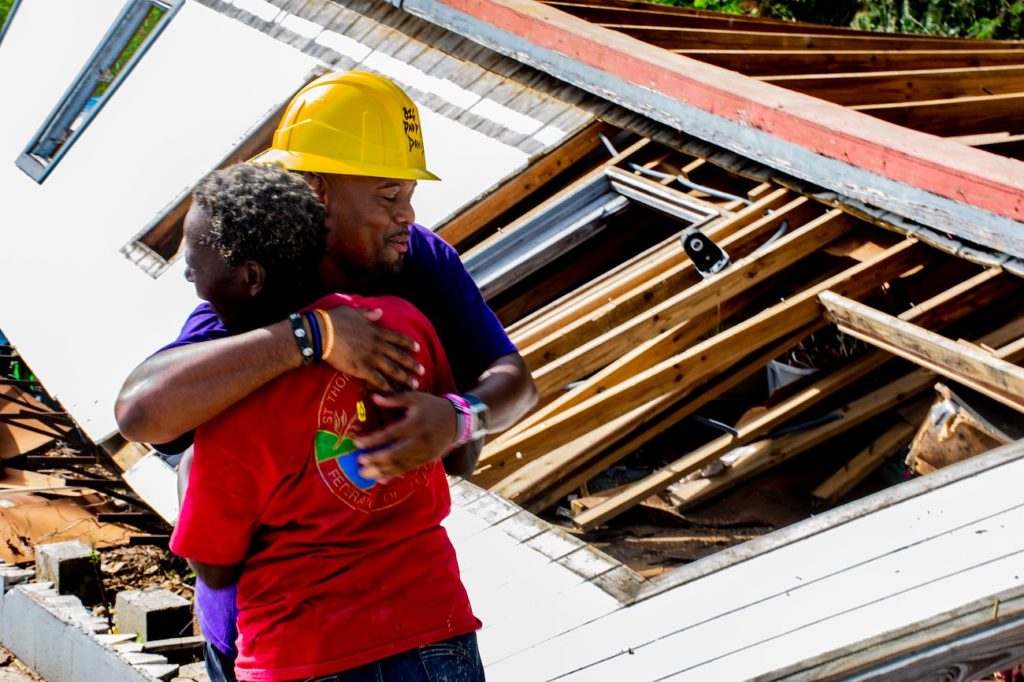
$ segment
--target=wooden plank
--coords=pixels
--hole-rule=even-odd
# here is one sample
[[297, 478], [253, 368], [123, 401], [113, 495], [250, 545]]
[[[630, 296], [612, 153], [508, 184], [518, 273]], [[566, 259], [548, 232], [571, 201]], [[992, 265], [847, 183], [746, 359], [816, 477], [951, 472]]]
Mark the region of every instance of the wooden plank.
[[831, 292], [823, 292], [819, 298], [827, 310], [829, 318], [836, 322], [843, 331], [855, 336], [986, 394], [1024, 413], [1024, 369], [982, 350], [960, 344], [889, 315]]
[[[594, 438], [594, 432], [527, 465], [502, 482], [496, 489], [504, 490], [526, 508], [537, 513], [549, 509], [580, 483], [591, 479], [638, 448], [753, 374], [762, 370], [766, 363], [807, 336], [812, 331], [809, 327], [801, 329], [735, 364], [732, 370], [716, 377], [712, 382], [666, 410], [663, 405], [651, 405], [650, 415], [645, 414], [628, 425], [632, 432], [609, 448], [608, 441]], [[512, 489], [517, 484], [521, 489]]]
[[[576, 320], [592, 313], [602, 306], [653, 279], [664, 274], [671, 268], [688, 260], [677, 237], [673, 236], [650, 251], [640, 255], [605, 275], [593, 280], [581, 289], [568, 294], [531, 318], [509, 328], [510, 337], [518, 347], [523, 349], [538, 342]], [[795, 193], [787, 189], [776, 188], [773, 192], [757, 200], [748, 207], [709, 225], [703, 231], [711, 238], [721, 240], [796, 199]]]
[[842, 35], [810, 32], [795, 34], [764, 31], [745, 31], [739, 32], [727, 30], [652, 26], [615, 26], [615, 30], [655, 46], [667, 49], [735, 49], [741, 47], [753, 50], [831, 50], [835, 51], [852, 50], [899, 50], [911, 47], [918, 49], [938, 49], [969, 52], [985, 48], [996, 49], [1009, 45], [1004, 41], [978, 41], [966, 39], [932, 37], [928, 39], [918, 39], [908, 44], [904, 37], [877, 33], [846, 34]]
[[975, 95], [998, 95], [1024, 92], [1024, 65], [971, 68], [930, 69], [865, 73], [785, 75], [781, 76], [760, 76], [759, 80], [846, 106], [880, 103], [936, 100]]
[[[614, 25], [710, 28], [734, 31], [758, 30], [780, 33], [813, 33], [841, 35], [865, 34], [849, 27], [838, 27], [728, 14], [702, 14], [667, 11], [651, 3], [644, 3], [647, 7], [629, 8], [608, 6], [602, 3], [544, 2], [549, 6], [557, 8], [595, 24]], [[669, 10], [676, 8], [668, 5]]]
[[700, 50], [685, 49], [672, 52], [751, 76], [809, 75], [907, 71], [933, 69], [954, 69], [1002, 66], [1019, 66], [1024, 64], [1024, 56], [1018, 49], [999, 49], [965, 52], [961, 50], [897, 50], [883, 51], [861, 50], [835, 51], [823, 50]]
[[[779, 438], [762, 441], [765, 445], [753, 453], [739, 460], [723, 473], [713, 478], [683, 483], [670, 491], [670, 497], [681, 511], [697, 505], [730, 489], [739, 483], [769, 468], [786, 461], [859, 424], [890, 409], [932, 385], [935, 375], [926, 368], [920, 368], [889, 384], [849, 403], [836, 411], [842, 418], [813, 429], [787, 434]], [[1000, 331], [988, 336], [994, 338], [1000, 335]], [[1011, 352], [1008, 347], [998, 355]]]
[[892, 247], [876, 258], [859, 264], [808, 289], [785, 302], [767, 309], [721, 334], [699, 344], [645, 371], [627, 383], [621, 384], [568, 409], [507, 440], [502, 439], [486, 447], [480, 461], [481, 467], [503, 466], [512, 461], [530, 461], [588, 432], [618, 415], [662, 395], [681, 395], [706, 381], [749, 353], [749, 349], [734, 343], [735, 338], [759, 339], [767, 343], [817, 321], [822, 321], [817, 296], [821, 292], [838, 288], [854, 296], [863, 295], [892, 278], [922, 264], [927, 256], [914, 242], [904, 241]]
[[842, 467], [812, 491], [811, 495], [824, 504], [832, 505], [842, 498], [855, 486], [862, 481], [888, 458], [905, 447], [913, 438], [916, 428], [905, 421], [900, 421], [897, 425], [888, 430], [874, 442], [852, 458]]
[[[574, 379], [587, 376], [627, 354], [634, 360], [625, 372], [644, 370], [683, 348], [682, 342], [666, 338], [640, 356], [630, 352], [652, 337], [672, 333], [674, 337], [681, 335], [678, 327], [687, 321], [718, 310], [733, 298], [743, 294], [844, 234], [857, 221], [849, 215], [835, 209], [790, 232], [764, 250], [748, 255], [714, 277], [701, 280], [587, 343], [577, 339], [575, 348], [533, 373], [538, 392], [542, 397], [550, 396]], [[601, 385], [605, 388], [617, 378], [612, 377]]]
[[1011, 94], [985, 95], [906, 103], [895, 103], [860, 105], [851, 108], [892, 123], [940, 136], [947, 136], [1019, 130], [1024, 124], [1024, 93], [1019, 92]]
[[[701, 281], [701, 277], [687, 258], [654, 279], [646, 282], [607, 304], [590, 315], [563, 326], [554, 333], [531, 345], [521, 348], [521, 352], [528, 365], [535, 370], [577, 349], [583, 344], [604, 334], [633, 319], [642, 312], [664, 301], [675, 293]], [[724, 224], [714, 231], [706, 233], [724, 249], [735, 256], [745, 256], [776, 231], [785, 219], [792, 225], [799, 225], [820, 214], [822, 206], [801, 196], [785, 206], [751, 223], [723, 239], [722, 234], [732, 232], [733, 225]]]
[[593, 121], [554, 148], [533, 160], [512, 179], [493, 188], [480, 200], [474, 203], [437, 228], [436, 233], [457, 249], [462, 250], [463, 246], [496, 218], [531, 195], [553, 178], [602, 145], [600, 134], [609, 135], [615, 128], [600, 121]]
[[[887, 358], [882, 352], [875, 352], [855, 359], [739, 428], [737, 435], [723, 435], [635, 483], [627, 490], [573, 519], [580, 528], [590, 530], [614, 518], [652, 495], [659, 493], [672, 484], [720, 457], [731, 449], [745, 445], [780, 426], [882, 364]], [[926, 327], [940, 327], [975, 309], [989, 305], [1007, 293], [1015, 283], [996, 268], [983, 272], [902, 313], [901, 319], [913, 320]], [[1011, 327], [1009, 333], [1016, 333], [1017, 329]], [[1024, 321], [1019, 329], [1024, 333]]]

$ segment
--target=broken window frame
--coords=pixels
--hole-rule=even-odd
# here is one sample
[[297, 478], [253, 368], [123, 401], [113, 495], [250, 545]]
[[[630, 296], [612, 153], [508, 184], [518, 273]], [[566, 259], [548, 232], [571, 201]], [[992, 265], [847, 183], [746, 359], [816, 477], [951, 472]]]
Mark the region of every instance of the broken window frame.
[[549, 202], [503, 230], [502, 239], [485, 250], [467, 253], [464, 257], [465, 266], [487, 300], [499, 294], [549, 263], [575, 245], [612, 225], [614, 216], [626, 210], [634, 202], [658, 211], [680, 222], [680, 232], [692, 227], [698, 227], [719, 217], [721, 213], [710, 205], [671, 188], [648, 181], [616, 166], [610, 166], [586, 184]]
[[[129, 0], [82, 69], [17, 160], [15, 164], [40, 185], [68, 151], [143, 56], [182, 5], [184, 0]], [[110, 75], [111, 70], [129, 47], [132, 40], [154, 9], [162, 9], [163, 13], [149, 32], [116, 74]], [[107, 87], [99, 94], [95, 93], [105, 82]]]

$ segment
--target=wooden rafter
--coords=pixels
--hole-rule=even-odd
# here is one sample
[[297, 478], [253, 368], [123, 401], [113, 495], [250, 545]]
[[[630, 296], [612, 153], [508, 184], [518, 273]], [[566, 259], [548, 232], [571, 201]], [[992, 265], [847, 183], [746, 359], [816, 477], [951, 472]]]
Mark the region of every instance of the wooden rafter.
[[829, 316], [842, 331], [970, 387], [1024, 413], [1024, 369], [999, 358], [979, 347], [956, 342], [835, 293], [826, 291], [819, 297]]
[[[717, 459], [730, 450], [752, 442], [801, 414], [881, 365], [888, 358], [883, 352], [863, 355], [817, 381], [738, 429], [737, 435], [723, 435], [637, 482], [621, 493], [608, 499], [573, 520], [576, 524], [587, 530], [607, 522], [654, 494], [658, 494], [677, 481]], [[982, 272], [907, 310], [899, 317], [930, 328], [941, 327], [976, 309], [988, 306], [1014, 289], [1014, 281], [998, 269], [991, 269]], [[1010, 336], [1019, 330], [1009, 329]]]
[[1024, 91], [1010, 94], [986, 95], [916, 102], [861, 105], [850, 108], [902, 126], [941, 136], [946, 136], [1009, 131], [1016, 132], [1024, 129]]
[[[729, 307], [729, 301], [762, 283], [770, 277], [829, 243], [847, 231], [855, 220], [836, 209], [785, 235], [765, 250], [745, 257], [715, 278], [700, 281], [590, 341], [583, 343], [534, 374], [541, 395], [549, 395], [569, 381], [589, 374], [611, 363], [649, 339], [664, 334], [680, 335], [679, 325], [705, 314], [713, 314], [710, 324], [721, 320], [721, 306]], [[681, 348], [677, 344], [662, 343], [659, 348]], [[651, 365], [631, 368], [628, 372], [646, 369]], [[696, 338], [691, 333], [685, 344]], [[704, 334], [706, 328], [695, 334]]]
[[480, 473], [491, 479], [501, 477], [516, 468], [576, 439], [618, 415], [631, 410], [662, 395], [681, 395], [701, 385], [757, 348], [805, 326], [817, 323], [824, 324], [816, 296], [823, 291], [839, 289], [854, 297], [866, 294], [886, 281], [926, 262], [926, 255], [914, 241], [904, 241], [888, 249], [881, 254], [809, 288], [785, 302], [767, 309], [743, 322], [641, 373], [628, 382], [617, 385], [509, 438], [500, 438], [486, 447], [480, 461]]
[[751, 76], [774, 76], [804, 74], [828, 74], [905, 71], [921, 69], [935, 69], [981, 67], [1024, 64], [1024, 54], [1018, 49], [995, 49], [970, 51], [937, 49], [933, 50], [846, 50], [842, 51], [822, 50], [719, 50], [675, 49], [675, 53]]
[[[646, 26], [637, 27], [621, 26], [614, 28], [622, 33], [659, 47], [676, 50], [686, 49], [690, 50], [731, 49], [741, 48], [756, 50], [868, 50], [891, 51], [902, 50], [912, 45], [904, 37], [885, 34], [836, 35], [811, 32], [796, 34], [761, 31], [733, 31], [718, 29], [711, 29]], [[1007, 46], [1004, 41], [979, 41], [950, 38], [931, 38], [914, 40], [912, 46], [918, 50], [929, 49], [971, 52], [987, 48], [994, 49]]]
[[758, 76], [760, 80], [846, 106], [870, 104], [936, 100], [970, 96], [1009, 94], [1024, 92], [1024, 63], [1017, 65], [970, 68], [931, 69], [845, 74], [817, 74], [774, 76]]
[[[935, 377], [934, 372], [920, 368], [889, 384], [851, 402], [836, 411], [842, 418], [812, 429], [790, 433], [778, 438], [760, 441], [756, 449], [742, 457], [719, 476], [682, 483], [672, 490], [670, 497], [680, 510], [685, 510], [723, 493], [736, 485], [765, 470], [805, 452], [890, 409], [933, 385]], [[981, 343], [1000, 345], [1000, 337], [1019, 338], [1020, 331], [1007, 331], [1020, 326], [1012, 323], [999, 331], [984, 338]], [[1014, 352], [1007, 348], [997, 354], [1002, 357], [1017, 358], [1018, 354], [1015, 347]]]

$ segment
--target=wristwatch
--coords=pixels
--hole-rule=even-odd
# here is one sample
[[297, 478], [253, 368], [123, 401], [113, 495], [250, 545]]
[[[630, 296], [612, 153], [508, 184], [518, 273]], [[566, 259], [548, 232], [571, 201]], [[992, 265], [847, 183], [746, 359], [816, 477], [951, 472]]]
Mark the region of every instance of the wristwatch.
[[488, 432], [488, 406], [478, 397], [470, 393], [462, 393], [461, 396], [467, 403], [473, 418], [473, 428], [470, 435], [469, 440], [477, 440], [484, 437]]

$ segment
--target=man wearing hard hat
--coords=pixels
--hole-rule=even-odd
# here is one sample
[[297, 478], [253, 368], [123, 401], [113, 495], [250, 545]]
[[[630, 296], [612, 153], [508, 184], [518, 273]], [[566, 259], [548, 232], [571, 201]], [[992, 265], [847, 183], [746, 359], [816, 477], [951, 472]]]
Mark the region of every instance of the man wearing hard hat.
[[[379, 392], [373, 399], [379, 407], [403, 411], [403, 416], [381, 430], [358, 438], [357, 447], [374, 452], [359, 457], [360, 476], [385, 481], [443, 456], [450, 473], [470, 474], [476, 458], [464, 456], [467, 448], [478, 450], [485, 434], [508, 428], [536, 403], [536, 393], [528, 368], [453, 250], [430, 231], [416, 224], [411, 201], [417, 181], [439, 179], [427, 170], [418, 108], [398, 86], [375, 74], [354, 71], [329, 74], [311, 82], [292, 99], [275, 133], [272, 147], [251, 161], [278, 164], [305, 175], [326, 209], [327, 251], [319, 272], [330, 290], [356, 294], [395, 294], [412, 302], [433, 324], [451, 363], [460, 395], [450, 399], [416, 391], [423, 368], [410, 355], [417, 345], [410, 339], [375, 324], [382, 313], [347, 307], [332, 308], [324, 325], [312, 330], [309, 316], [297, 316], [241, 334], [229, 335], [210, 307], [201, 305], [187, 320], [179, 338], [136, 368], [123, 385], [114, 410], [122, 433], [131, 440], [155, 443], [176, 442], [178, 452], [188, 446], [191, 430], [285, 372], [312, 361], [324, 361], [339, 371], [362, 379]], [[233, 610], [233, 594], [208, 593], [199, 608], [223, 629], [205, 634], [229, 653], [234, 639], [224, 628]], [[332, 331], [334, 339], [321, 360], [311, 360], [308, 339]]]

